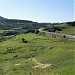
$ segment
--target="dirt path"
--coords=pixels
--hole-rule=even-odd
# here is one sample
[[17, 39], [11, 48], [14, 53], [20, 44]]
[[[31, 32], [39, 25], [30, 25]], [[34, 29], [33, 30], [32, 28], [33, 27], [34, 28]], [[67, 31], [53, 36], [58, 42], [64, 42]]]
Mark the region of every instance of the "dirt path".
[[45, 64], [37, 62], [37, 60], [36, 59], [32, 59], [32, 61], [36, 63], [36, 66], [32, 67], [35, 68], [46, 68], [51, 66], [53, 64]]

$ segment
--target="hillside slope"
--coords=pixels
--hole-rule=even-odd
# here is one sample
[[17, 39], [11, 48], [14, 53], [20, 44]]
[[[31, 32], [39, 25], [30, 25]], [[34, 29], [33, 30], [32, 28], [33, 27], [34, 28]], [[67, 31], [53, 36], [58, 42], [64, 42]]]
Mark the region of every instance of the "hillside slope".
[[0, 16], [0, 21], [7, 20], [7, 18], [2, 18], [4, 17]]
[[[13, 36], [8, 39], [4, 41], [0, 42], [0, 75], [4, 74], [7, 75], [75, 75], [74, 68], [74, 62], [75, 64], [74, 57], [75, 59], [74, 53], [75, 45], [74, 47], [75, 42], [73, 41], [68, 40], [64, 39], [55, 38], [49, 37], [43, 35], [39, 35], [30, 33], [28, 34], [20, 34], [16, 36]], [[26, 38], [24, 39], [27, 40], [27, 43], [23, 43], [22, 40], [22, 38]]]

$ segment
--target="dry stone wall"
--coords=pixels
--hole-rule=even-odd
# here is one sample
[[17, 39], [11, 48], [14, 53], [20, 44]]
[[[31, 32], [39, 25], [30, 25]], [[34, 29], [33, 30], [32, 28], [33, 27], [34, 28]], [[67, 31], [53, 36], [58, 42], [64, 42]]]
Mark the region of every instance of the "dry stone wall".
[[47, 36], [49, 36], [57, 38], [64, 38], [70, 40], [75, 40], [75, 36], [73, 35], [62, 34], [53, 32], [42, 31], [40, 30], [41, 33], [43, 33]]

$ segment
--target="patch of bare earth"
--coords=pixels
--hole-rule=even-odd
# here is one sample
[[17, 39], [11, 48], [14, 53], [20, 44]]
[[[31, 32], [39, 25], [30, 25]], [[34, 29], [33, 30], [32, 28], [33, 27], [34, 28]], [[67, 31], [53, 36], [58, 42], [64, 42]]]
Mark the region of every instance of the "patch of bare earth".
[[33, 59], [31, 60], [34, 61], [36, 64], [37, 65], [32, 68], [46, 68], [51, 66], [53, 64], [45, 64], [37, 62], [37, 60]]
[[19, 66], [21, 64], [17, 63], [19, 64], [15, 64], [14, 66]]

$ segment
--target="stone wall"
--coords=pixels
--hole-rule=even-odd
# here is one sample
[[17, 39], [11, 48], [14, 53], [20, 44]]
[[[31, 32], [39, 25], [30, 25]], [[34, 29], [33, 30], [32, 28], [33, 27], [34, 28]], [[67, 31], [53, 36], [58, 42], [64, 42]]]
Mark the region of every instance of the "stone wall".
[[44, 35], [49, 36], [57, 38], [63, 38], [71, 40], [75, 40], [75, 36], [73, 35], [62, 34], [53, 32], [41, 31], [39, 32], [46, 34]]

